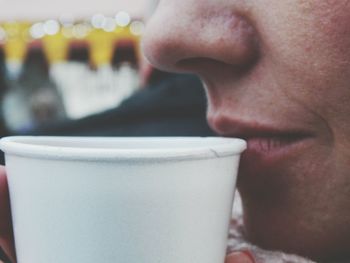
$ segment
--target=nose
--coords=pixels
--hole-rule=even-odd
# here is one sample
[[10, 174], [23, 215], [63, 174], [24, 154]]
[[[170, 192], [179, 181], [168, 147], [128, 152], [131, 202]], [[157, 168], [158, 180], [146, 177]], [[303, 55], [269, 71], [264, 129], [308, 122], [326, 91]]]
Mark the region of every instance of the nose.
[[162, 1], [153, 16], [149, 21], [143, 41], [143, 48], [146, 56], [151, 63], [160, 69], [168, 71], [193, 72], [197, 73], [199, 69], [209, 65], [220, 64], [239, 66], [244, 66], [252, 62], [258, 56], [258, 44], [256, 31], [245, 14], [232, 5], [228, 7], [223, 3], [228, 1], [169, 0]]

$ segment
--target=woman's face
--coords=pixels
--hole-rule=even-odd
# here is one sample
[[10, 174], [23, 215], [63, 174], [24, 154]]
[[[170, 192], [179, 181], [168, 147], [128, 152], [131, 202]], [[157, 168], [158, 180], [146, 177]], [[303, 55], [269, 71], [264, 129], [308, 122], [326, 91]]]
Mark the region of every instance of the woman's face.
[[238, 185], [239, 190], [242, 194], [247, 235], [252, 241], [265, 248], [282, 250], [320, 259], [350, 256], [350, 58], [350, 0], [162, 0], [149, 24], [144, 43], [144, 49], [149, 60], [155, 65], [165, 70], [197, 73], [203, 81], [208, 95], [208, 121], [214, 130], [224, 136], [240, 137], [248, 140], [248, 149], [242, 157]]

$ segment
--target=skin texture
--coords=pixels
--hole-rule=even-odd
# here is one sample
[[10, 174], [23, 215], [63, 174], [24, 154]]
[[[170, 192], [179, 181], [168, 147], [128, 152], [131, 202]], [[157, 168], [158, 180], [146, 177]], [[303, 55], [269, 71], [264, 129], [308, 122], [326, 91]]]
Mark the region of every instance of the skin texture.
[[[248, 123], [258, 126], [262, 124], [287, 131], [300, 131], [308, 136], [301, 145], [277, 161], [266, 164], [259, 151], [244, 155], [241, 163], [238, 185], [243, 201], [245, 227], [248, 239], [263, 248], [297, 254], [323, 261], [350, 258], [350, 102], [350, 1], [346, 0], [268, 0], [161, 0], [156, 11], [150, 20], [143, 44], [146, 55], [151, 63], [164, 70], [197, 73], [203, 81], [208, 95], [208, 121], [214, 130], [224, 136], [242, 136], [236, 124]], [[262, 163], [255, 170], [251, 162]]]

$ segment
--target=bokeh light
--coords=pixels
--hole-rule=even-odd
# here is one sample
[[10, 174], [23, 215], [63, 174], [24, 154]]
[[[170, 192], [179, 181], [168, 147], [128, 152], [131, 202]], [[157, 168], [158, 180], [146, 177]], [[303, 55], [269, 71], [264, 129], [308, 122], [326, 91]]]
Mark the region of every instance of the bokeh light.
[[110, 32], [114, 31], [116, 29], [117, 25], [116, 21], [114, 20], [116, 19], [110, 18], [106, 18], [104, 22], [102, 27], [105, 31]]
[[7, 39], [7, 34], [5, 30], [1, 27], [0, 28], [0, 42], [5, 42]]
[[77, 25], [73, 26], [72, 33], [75, 38], [81, 38], [79, 39], [86, 37], [89, 33], [91, 29], [91, 27], [86, 23], [81, 23], [79, 24], [75, 24]]
[[133, 34], [138, 36], [143, 34], [145, 29], [145, 24], [141, 21], [133, 21], [130, 25], [130, 32]]
[[130, 23], [131, 19], [129, 14], [128, 13], [124, 11], [121, 11], [117, 13], [115, 17], [117, 25], [121, 27], [125, 27], [126, 26]]
[[62, 35], [67, 38], [72, 38], [73, 36], [73, 24], [72, 26], [70, 25], [68, 26], [64, 26], [62, 29]]
[[35, 39], [37, 39], [41, 38], [45, 35], [44, 24], [45, 23], [40, 22], [38, 23], [36, 23], [32, 25], [29, 31], [31, 37]]
[[58, 21], [51, 19], [52, 20], [48, 20], [44, 23], [43, 27], [44, 31], [47, 35], [54, 35], [58, 33], [60, 29], [60, 25], [59, 25]]
[[91, 20], [91, 23], [93, 27], [98, 29], [102, 28], [105, 22], [105, 18], [106, 19], [104, 15], [102, 14], [97, 14], [93, 15], [93, 16]]

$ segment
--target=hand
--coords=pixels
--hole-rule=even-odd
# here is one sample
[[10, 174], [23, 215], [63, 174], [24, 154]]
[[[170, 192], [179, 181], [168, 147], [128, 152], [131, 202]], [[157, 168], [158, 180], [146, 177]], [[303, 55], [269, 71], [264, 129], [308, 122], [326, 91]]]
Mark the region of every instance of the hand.
[[278, 251], [270, 251], [261, 249], [250, 245], [251, 249], [245, 248], [243, 250], [235, 251], [230, 254], [226, 257], [225, 263], [317, 263], [310, 260], [296, 255], [288, 254]]
[[11, 214], [9, 202], [9, 195], [5, 170], [4, 166], [0, 166], [0, 246], [7, 255], [11, 261], [11, 262], [15, 262], [15, 255], [14, 242], [12, 226], [11, 219]]

